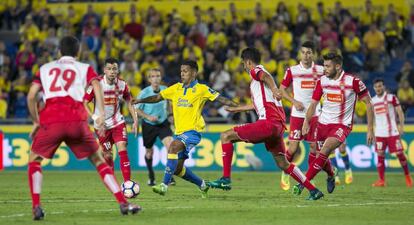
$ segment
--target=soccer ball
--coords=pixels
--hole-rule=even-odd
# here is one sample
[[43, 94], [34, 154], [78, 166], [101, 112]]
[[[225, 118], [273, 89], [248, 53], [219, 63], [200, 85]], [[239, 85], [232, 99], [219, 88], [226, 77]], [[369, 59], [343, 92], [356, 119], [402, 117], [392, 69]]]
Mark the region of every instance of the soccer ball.
[[121, 186], [123, 195], [127, 198], [133, 198], [137, 196], [140, 192], [140, 188], [139, 184], [133, 181], [129, 180], [130, 181], [125, 181]]

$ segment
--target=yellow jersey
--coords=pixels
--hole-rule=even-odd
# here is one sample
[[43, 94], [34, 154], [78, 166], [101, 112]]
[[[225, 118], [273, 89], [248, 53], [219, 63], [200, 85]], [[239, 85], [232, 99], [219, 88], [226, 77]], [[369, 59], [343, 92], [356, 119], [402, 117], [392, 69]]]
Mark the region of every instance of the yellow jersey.
[[207, 100], [213, 101], [219, 96], [218, 92], [210, 88], [206, 85], [197, 82], [199, 81], [195, 80], [186, 87], [181, 83], [177, 83], [160, 92], [160, 94], [164, 99], [171, 100], [172, 104], [174, 121], [175, 129], [175, 134], [178, 135], [183, 133], [187, 131], [194, 130], [198, 132], [202, 131], [205, 127], [205, 123], [202, 114], [202, 110], [204, 105]]

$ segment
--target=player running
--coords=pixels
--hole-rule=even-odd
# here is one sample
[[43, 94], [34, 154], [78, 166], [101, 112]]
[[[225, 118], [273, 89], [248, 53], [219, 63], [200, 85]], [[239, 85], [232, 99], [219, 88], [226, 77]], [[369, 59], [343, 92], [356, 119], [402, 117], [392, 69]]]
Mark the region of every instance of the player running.
[[[289, 143], [288, 148], [285, 154], [288, 161], [291, 162], [294, 155], [301, 141], [304, 140], [308, 142], [310, 147], [310, 150], [308, 158], [308, 166], [312, 163], [316, 156], [316, 146], [314, 137], [314, 133], [320, 112], [320, 104], [318, 104], [314, 114], [310, 121], [310, 131], [308, 135], [302, 135], [302, 127], [306, 112], [312, 100], [312, 96], [316, 82], [318, 81], [323, 74], [323, 66], [317, 65], [314, 62], [315, 47], [313, 43], [309, 41], [303, 43], [300, 49], [300, 63], [287, 69], [283, 80], [281, 83], [280, 89], [282, 96], [293, 104], [291, 112], [290, 120]], [[282, 173], [280, 185], [283, 190], [289, 190], [290, 186], [290, 177], [286, 173]], [[293, 97], [285, 90], [291, 86], [292, 86]]]
[[264, 142], [267, 150], [271, 153], [277, 166], [307, 188], [310, 192], [309, 200], [316, 200], [323, 197], [323, 193], [313, 186], [300, 170], [293, 164], [288, 162], [285, 157], [285, 148], [283, 139], [283, 135], [285, 128], [285, 114], [282, 105], [280, 101], [281, 95], [272, 77], [259, 62], [261, 61], [260, 51], [254, 48], [247, 48], [242, 51], [241, 56], [245, 70], [248, 71], [252, 79], [250, 86], [253, 104], [235, 107], [230, 107], [226, 109], [231, 112], [238, 112], [251, 110], [255, 110], [259, 118], [255, 123], [250, 123], [234, 127], [233, 129], [228, 130], [221, 134], [223, 166], [223, 175], [220, 179], [208, 183], [210, 187], [231, 190], [231, 166], [233, 155], [234, 147], [233, 143], [241, 141], [255, 143], [260, 143]]
[[[306, 174], [307, 179], [313, 179], [319, 171], [323, 169], [328, 173], [327, 184], [327, 189], [328, 193], [332, 193], [335, 188], [335, 173], [328, 158], [331, 153], [345, 141], [352, 129], [353, 121], [354, 107], [356, 103], [357, 97], [365, 103], [367, 107], [367, 143], [371, 146], [373, 139], [373, 112], [370, 95], [364, 83], [359, 79], [343, 71], [342, 66], [342, 56], [335, 53], [330, 53], [324, 56], [324, 68], [325, 74], [317, 83], [312, 97], [312, 101], [307, 111], [301, 134], [305, 135], [310, 132], [310, 121], [314, 114], [321, 98], [324, 96], [322, 104], [322, 111], [318, 119], [318, 124], [315, 132], [318, 154]], [[294, 186], [293, 193], [299, 195], [303, 191], [303, 184], [298, 184]]]
[[[119, 64], [117, 60], [113, 58], [109, 58], [105, 60], [104, 67], [104, 75], [99, 77], [98, 80], [103, 89], [104, 97], [105, 133], [102, 137], [98, 135], [100, 145], [103, 146], [103, 153], [106, 163], [114, 169], [112, 147], [114, 143], [117, 148], [120, 160], [120, 166], [124, 182], [130, 180], [131, 174], [130, 163], [127, 152], [127, 132], [124, 118], [120, 111], [122, 100], [127, 102], [129, 111], [134, 121], [133, 128], [136, 133], [137, 123], [137, 117], [133, 106], [130, 101], [131, 99], [131, 95], [127, 83], [118, 77], [119, 73]], [[87, 103], [93, 101], [96, 105], [95, 97], [95, 93], [91, 87], [89, 87], [86, 92], [84, 99]], [[96, 118], [96, 115], [101, 114], [100, 109], [95, 107], [92, 118]], [[96, 134], [98, 132], [96, 120], [94, 120], [94, 126]]]
[[[404, 121], [404, 114], [398, 99], [396, 96], [385, 91], [384, 81], [381, 79], [376, 79], [374, 82], [374, 89], [376, 94], [372, 99], [375, 115], [375, 150], [376, 150], [378, 159], [377, 168], [380, 179], [373, 183], [372, 186], [377, 187], [385, 187], [386, 185], [384, 173], [385, 173], [385, 151], [388, 146], [389, 153], [396, 153], [397, 156], [404, 171], [407, 188], [413, 186], [409, 171], [406, 157], [404, 153], [400, 137], [403, 133]], [[399, 121], [399, 126], [396, 122], [396, 115], [398, 115]]]
[[237, 104], [228, 99], [221, 96], [214, 90], [203, 84], [198, 83], [196, 79], [198, 68], [196, 61], [188, 60], [181, 64], [181, 77], [182, 83], [177, 83], [160, 92], [159, 94], [142, 99], [134, 99], [132, 103], [156, 103], [165, 99], [172, 101], [175, 130], [175, 134], [172, 142], [168, 149], [167, 163], [164, 176], [163, 182], [157, 185], [153, 186], [153, 191], [161, 195], [165, 195], [168, 189], [167, 185], [170, 181], [173, 174], [179, 176], [188, 181], [197, 185], [202, 193], [202, 198], [206, 198], [209, 187], [207, 186], [205, 181], [196, 176], [190, 169], [184, 166], [184, 162], [188, 157], [189, 151], [201, 141], [201, 135], [199, 132], [203, 130], [205, 126], [205, 122], [201, 114], [203, 106], [207, 100], [212, 101], [216, 100], [221, 103], [228, 106], [237, 106]]
[[[153, 186], [155, 185], [155, 176], [152, 165], [153, 159], [153, 146], [158, 136], [167, 150], [172, 142], [172, 132], [168, 118], [167, 100], [164, 100], [157, 103], [149, 104], [138, 104], [136, 108], [138, 116], [143, 119], [142, 124], [142, 134], [144, 147], [146, 147], [145, 160], [149, 175], [148, 185]], [[150, 69], [147, 73], [147, 78], [150, 84], [150, 85], [142, 90], [137, 98], [141, 99], [159, 94], [163, 90], [167, 89], [167, 87], [161, 84], [161, 71], [158, 69]], [[175, 183], [173, 177], [170, 183], [170, 185]]]
[[[59, 47], [61, 58], [43, 65], [35, 76], [27, 97], [29, 110], [32, 118], [34, 126], [30, 136], [33, 140], [29, 157], [28, 170], [28, 177], [32, 201], [33, 220], [40, 220], [44, 218], [44, 213], [41, 207], [40, 198], [41, 189], [43, 178], [41, 163], [44, 158], [51, 159], [62, 142], [66, 143], [78, 159], [83, 159], [88, 158], [96, 168], [102, 180], [106, 186], [113, 194], [120, 205], [120, 210], [122, 214], [127, 214], [130, 212], [134, 214], [141, 210], [141, 207], [127, 202], [122, 193], [120, 187], [115, 178], [113, 172], [102, 157], [100, 148], [88, 126], [87, 119], [88, 115], [83, 104], [83, 98], [87, 85], [91, 84], [96, 94], [96, 105], [103, 113], [103, 97], [101, 88], [97, 79], [97, 75], [93, 68], [87, 64], [78, 62], [75, 58], [79, 53], [80, 46], [78, 40], [72, 36], [67, 36], [60, 39]], [[44, 108], [38, 114], [37, 101], [36, 96], [43, 89], [45, 104]], [[96, 115], [96, 123], [101, 135], [104, 130], [104, 115], [101, 113]]]

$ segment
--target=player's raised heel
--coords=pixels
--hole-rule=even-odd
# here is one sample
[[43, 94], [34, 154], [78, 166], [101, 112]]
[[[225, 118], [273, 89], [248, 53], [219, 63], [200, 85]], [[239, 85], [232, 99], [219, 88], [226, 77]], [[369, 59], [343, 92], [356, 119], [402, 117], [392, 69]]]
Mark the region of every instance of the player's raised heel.
[[316, 188], [310, 191], [310, 196], [306, 199], [309, 200], [316, 200], [320, 199], [324, 197], [324, 195], [321, 191]]
[[299, 183], [300, 184], [298, 184], [294, 186], [293, 187], [292, 193], [295, 195], [301, 195], [302, 191], [303, 191], [304, 187], [303, 185]]
[[351, 184], [353, 181], [353, 177], [352, 170], [350, 169], [348, 170], [346, 170], [345, 173], [345, 183], [347, 184]]
[[206, 183], [208, 187], [220, 189], [228, 191], [229, 190], [231, 190], [231, 179], [226, 177], [221, 177], [221, 178], [215, 181], [208, 182]]
[[35, 206], [37, 207], [33, 208], [32, 212], [33, 214], [33, 220], [40, 220], [44, 219], [44, 213], [43, 209], [39, 206]]
[[413, 183], [412, 179], [410, 175], [406, 175], [405, 178], [406, 182], [406, 186], [410, 188], [413, 187]]
[[135, 214], [142, 210], [141, 206], [136, 205], [131, 203], [126, 203], [124, 204], [120, 204], [120, 211], [122, 215], [128, 215], [128, 213]]
[[153, 192], [157, 193], [164, 196], [166, 194], [168, 187], [166, 184], [162, 183], [159, 184], [152, 187]]
[[288, 191], [290, 188], [290, 176], [287, 174], [283, 172], [282, 172], [280, 184], [280, 186], [282, 189], [283, 190]]
[[337, 175], [338, 177], [338, 170], [335, 166], [334, 168], [334, 176], [329, 176], [327, 179], [327, 191], [328, 193], [332, 193], [334, 190], [336, 185], [335, 178]]

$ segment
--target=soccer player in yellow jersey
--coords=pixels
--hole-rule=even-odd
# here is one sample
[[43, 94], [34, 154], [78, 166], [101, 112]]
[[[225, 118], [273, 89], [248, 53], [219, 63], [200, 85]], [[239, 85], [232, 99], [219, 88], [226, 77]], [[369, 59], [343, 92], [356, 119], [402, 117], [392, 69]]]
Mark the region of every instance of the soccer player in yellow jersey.
[[189, 60], [182, 63], [181, 68], [181, 77], [182, 83], [177, 83], [160, 92], [159, 94], [142, 99], [137, 99], [133, 100], [133, 104], [144, 103], [155, 103], [166, 99], [172, 101], [175, 130], [174, 140], [170, 145], [168, 149], [167, 165], [166, 166], [163, 182], [153, 187], [153, 191], [161, 195], [165, 195], [167, 191], [169, 182], [172, 176], [176, 175], [198, 186], [202, 194], [202, 198], [206, 198], [209, 187], [206, 184], [206, 182], [193, 173], [190, 169], [184, 166], [184, 162], [188, 157], [189, 151], [199, 143], [201, 139], [201, 135], [199, 132], [203, 130], [205, 126], [204, 120], [201, 114], [204, 105], [207, 100], [212, 101], [217, 101], [228, 106], [237, 106], [237, 104], [230, 100], [219, 95], [219, 93], [205, 85], [199, 83], [196, 79], [198, 68], [196, 61]]

